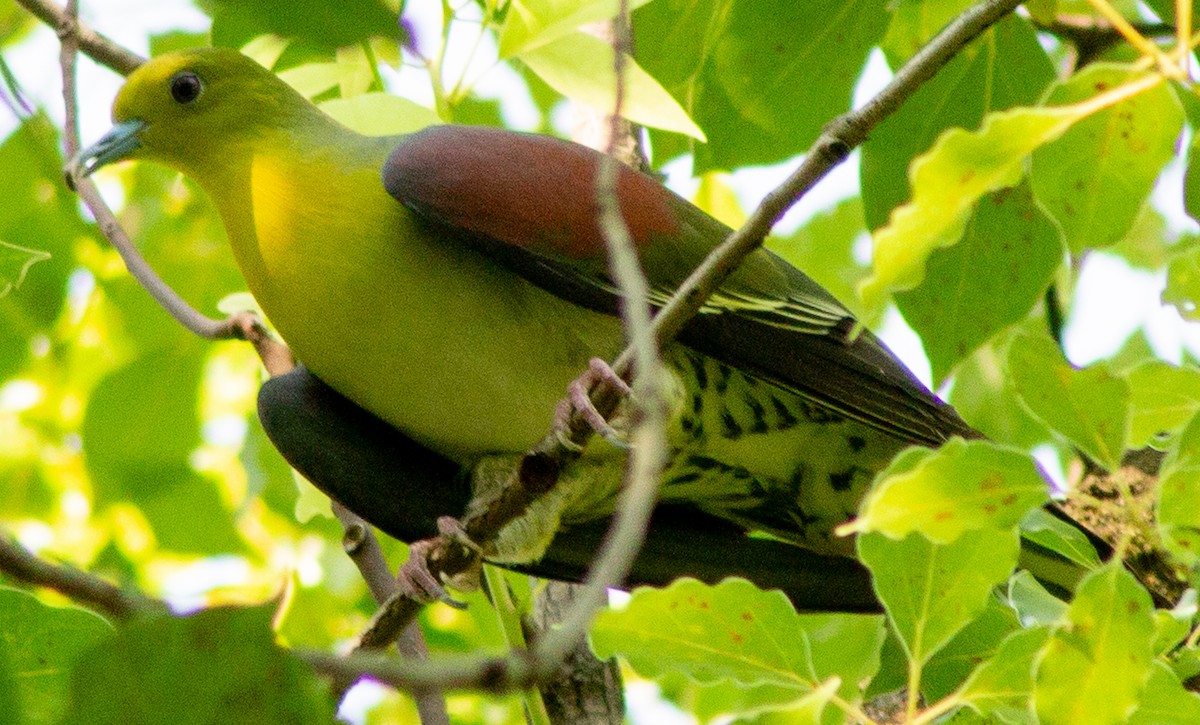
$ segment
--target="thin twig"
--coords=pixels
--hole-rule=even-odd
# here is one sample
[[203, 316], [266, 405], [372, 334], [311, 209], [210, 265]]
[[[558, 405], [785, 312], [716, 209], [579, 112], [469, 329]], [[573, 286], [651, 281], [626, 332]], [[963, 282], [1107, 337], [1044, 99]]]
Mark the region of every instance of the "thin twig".
[[[151, 267], [125, 232], [91, 180], [68, 171], [67, 181], [89, 208], [102, 232], [118, 251], [130, 273], [164, 309], [183, 326], [203, 338], [212, 340], [238, 338], [249, 340], [263, 353], [273, 356], [279, 351], [271, 346], [269, 334], [261, 323], [251, 316], [236, 315], [220, 320], [206, 317], [181, 298]], [[62, 67], [63, 92], [65, 111], [65, 149], [67, 158], [74, 158], [80, 151], [77, 96], [75, 88], [75, 60], [82, 45], [79, 25], [74, 15], [74, 0], [64, 9], [54, 9], [52, 14], [61, 43], [60, 63]], [[54, 7], [40, 2], [39, 7], [50, 8]]]
[[635, 355], [636, 373], [633, 378], [634, 427], [628, 472], [609, 535], [591, 566], [584, 586], [560, 626], [543, 636], [534, 648], [535, 664], [548, 674], [554, 671], [582, 636], [595, 611], [604, 604], [606, 589], [622, 583], [644, 541], [658, 493], [662, 471], [667, 462], [668, 445], [665, 432], [668, 410], [664, 389], [665, 374], [654, 334], [649, 301], [649, 284], [642, 269], [620, 207], [616, 184], [622, 164], [614, 158], [621, 135], [625, 61], [629, 47], [628, 0], [620, 0], [618, 13], [613, 21], [614, 70], [616, 75], [616, 94], [610, 124], [607, 153], [601, 163], [596, 184], [600, 228], [608, 250], [610, 272], [620, 292], [623, 323]]
[[[868, 134], [946, 64], [964, 46], [1017, 7], [1021, 0], [983, 0], [958, 16], [896, 72], [891, 82], [861, 108], [833, 119], [810, 148], [802, 164], [784, 183], [766, 196], [744, 226], [732, 233], [684, 282], [654, 319], [654, 330], [659, 346], [668, 344], [714, 292], [752, 251], [758, 250], [771, 228], [802, 196], [867, 138]], [[522, 460], [517, 473], [487, 510], [462, 522], [465, 533], [475, 544], [486, 546], [506, 524], [522, 515], [530, 504], [554, 486], [561, 471], [574, 460], [593, 432], [581, 416], [572, 416], [569, 435], [553, 434], [540, 441]], [[421, 610], [422, 604], [402, 595], [390, 599], [360, 638], [359, 647], [366, 649], [383, 645]], [[455, 576], [478, 564], [478, 553], [456, 542], [444, 540], [429, 553], [428, 566], [434, 577]], [[611, 416], [622, 398], [611, 385], [601, 384], [590, 393], [596, 408], [603, 416]], [[627, 348], [612, 366], [619, 375], [628, 376], [637, 351]]]
[[20, 581], [54, 590], [75, 601], [107, 614], [115, 619], [123, 620], [144, 613], [162, 613], [167, 609], [165, 604], [135, 591], [125, 591], [96, 576], [67, 565], [55, 564], [34, 555], [18, 544], [6, 533], [0, 533], [0, 571]]
[[[336, 501], [331, 501], [332, 511], [343, 527], [343, 550], [355, 564], [377, 603], [382, 604], [397, 591], [398, 585], [383, 554], [377, 538], [368, 523], [359, 516]], [[449, 721], [445, 700], [439, 688], [429, 688], [412, 691], [422, 725], [448, 725]], [[418, 622], [414, 621], [403, 629], [396, 640], [397, 648], [401, 655], [409, 660], [423, 661], [428, 659], [428, 650]]]

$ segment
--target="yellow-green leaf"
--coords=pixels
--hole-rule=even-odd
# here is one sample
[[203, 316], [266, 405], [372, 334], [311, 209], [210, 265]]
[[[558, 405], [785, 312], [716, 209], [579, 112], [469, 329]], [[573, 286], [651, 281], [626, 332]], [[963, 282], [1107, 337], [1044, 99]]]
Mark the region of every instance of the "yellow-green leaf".
[[882, 473], [861, 507], [861, 515], [846, 530], [879, 532], [897, 540], [916, 530], [936, 543], [950, 543], [966, 532], [982, 529], [1009, 529], [1015, 527], [1029, 509], [1048, 500], [1047, 485], [1032, 459], [1026, 453], [984, 441], [966, 441], [955, 437], [936, 451], [922, 448], [910, 449]]
[[1067, 612], [1065, 624], [1058, 626], [1038, 657], [1034, 699], [1037, 714], [1044, 725], [1114, 725], [1125, 722], [1139, 702], [1141, 692], [1151, 669], [1154, 628], [1150, 596], [1124, 568], [1117, 558], [1082, 582]]
[[1158, 359], [1140, 364], [1125, 375], [1130, 388], [1131, 420], [1127, 448], [1138, 449], [1150, 444], [1160, 435], [1177, 433], [1200, 409], [1200, 371], [1187, 367], [1177, 367]]
[[1190, 567], [1200, 561], [1200, 416], [1195, 416], [1186, 427], [1161, 467], [1159, 483], [1160, 493], [1156, 508], [1156, 521], [1165, 546], [1184, 564]]
[[407, 99], [385, 93], [369, 93], [349, 98], [332, 99], [319, 104], [322, 110], [341, 123], [362, 134], [376, 136], [410, 133], [441, 122], [436, 113]]
[[1102, 362], [1078, 371], [1067, 362], [1052, 341], [1045, 337], [1022, 334], [1013, 338], [1008, 355], [1008, 369], [1020, 398], [1029, 411], [1049, 427], [1065, 437], [1108, 470], [1116, 470], [1123, 452], [1129, 423], [1129, 387], [1124, 379], [1116, 375]]
[[875, 233], [874, 273], [859, 286], [867, 307], [881, 307], [889, 293], [917, 286], [923, 277], [925, 262], [932, 250], [954, 244], [961, 237], [971, 210], [983, 194], [1016, 184], [1023, 175], [1026, 157], [1039, 147], [1057, 139], [1081, 119], [1161, 83], [1159, 76], [1146, 75], [1075, 105], [1040, 108], [1019, 108], [988, 114], [977, 132], [954, 128], [941, 135], [931, 150], [914, 161], [910, 168], [911, 201], [894, 210], [887, 225]]
[[910, 168], [910, 183], [913, 190], [912, 200], [894, 210], [887, 226], [875, 232], [874, 273], [860, 285], [860, 292], [868, 307], [881, 306], [890, 292], [915, 287], [923, 278], [925, 261], [933, 250], [956, 243], [963, 233], [966, 221], [979, 198], [989, 192], [1016, 184], [1023, 174], [1025, 158], [1037, 147], [1062, 135], [1071, 125], [1087, 115], [1090, 110], [1080, 105], [1061, 108], [1021, 108], [989, 114], [978, 131], [970, 132], [956, 127], [944, 133], [929, 152], [915, 160]]
[[[573, 32], [552, 42], [520, 54], [518, 58], [551, 87], [569, 98], [592, 106], [603, 112], [612, 112], [616, 104], [616, 77], [613, 67], [614, 54], [611, 46], [595, 37], [581, 32]], [[632, 58], [627, 57], [625, 63], [625, 78], [621, 115], [635, 123], [685, 134], [704, 141], [704, 134], [683, 109], [659, 83], [645, 72]]]
[[[638, 588], [626, 609], [601, 612], [591, 630], [592, 649], [602, 658], [621, 655], [643, 676], [656, 677], [668, 672], [683, 672], [701, 683], [731, 680], [744, 686], [772, 684], [794, 689], [789, 701], [815, 689], [833, 675], [844, 681], [843, 697], [854, 697], [859, 682], [870, 677], [878, 666], [878, 655], [883, 639], [882, 619], [872, 615], [833, 615], [799, 614], [781, 591], [762, 591], [744, 579], [727, 579], [714, 587], [685, 577], [662, 589]], [[775, 635], [780, 632], [790, 633], [785, 639]]]
[[[1171, 88], [1162, 83], [1080, 121], [1055, 141], [1033, 151], [1030, 174], [1034, 193], [1043, 208], [1056, 220], [1070, 249], [1076, 254], [1086, 248], [1107, 246], [1117, 242], [1129, 231], [1164, 165], [1175, 156], [1175, 146], [1184, 121], [1183, 109]], [[1144, 72], [1125, 65], [1094, 63], [1051, 90], [1045, 102], [1057, 105], [1082, 101], [1108, 89], [1118, 87]]]
[[[512, 0], [500, 31], [499, 46], [499, 58], [509, 58], [555, 40], [574, 31], [583, 25], [616, 17], [619, 10], [619, 0]], [[650, 0], [632, 0], [628, 5], [628, 10], [632, 11]]]

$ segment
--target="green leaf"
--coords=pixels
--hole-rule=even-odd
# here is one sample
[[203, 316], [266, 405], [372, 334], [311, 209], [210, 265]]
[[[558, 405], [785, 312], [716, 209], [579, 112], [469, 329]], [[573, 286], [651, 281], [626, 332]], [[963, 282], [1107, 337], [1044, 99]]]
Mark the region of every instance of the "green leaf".
[[927, 262], [924, 280], [917, 288], [896, 295], [896, 304], [907, 321], [922, 338], [931, 366], [935, 386], [940, 385], [958, 364], [999, 330], [1024, 318], [1043, 295], [1063, 257], [1059, 232], [1036, 205], [1026, 184], [996, 192], [982, 199], [968, 223], [962, 240], [954, 246], [932, 252]]
[[621, 654], [642, 676], [655, 677], [671, 671], [683, 672], [701, 683], [731, 680], [744, 686], [771, 684], [793, 688], [793, 697], [810, 692], [834, 674], [842, 679], [842, 697], [857, 699], [858, 683], [869, 678], [878, 666], [878, 655], [884, 632], [881, 618], [875, 616], [798, 614], [784, 595], [777, 590], [763, 591], [743, 579], [728, 579], [713, 587], [685, 577], [662, 589], [638, 588], [625, 609], [601, 612], [591, 630], [592, 648], [601, 659]]
[[949, 643], [935, 654], [921, 670], [921, 692], [927, 702], [936, 702], [959, 688], [980, 662], [994, 656], [1002, 641], [1013, 632], [1020, 629], [1017, 618], [1011, 608], [997, 597], [988, 596], [983, 612], [952, 638]]
[[1192, 419], [1179, 437], [1174, 449], [1169, 452], [1161, 467], [1159, 477], [1159, 497], [1156, 503], [1156, 522], [1166, 548], [1183, 564], [1193, 568], [1200, 559], [1200, 414]]
[[1026, 709], [1033, 690], [1035, 658], [1049, 637], [1050, 629], [1043, 627], [1016, 631], [1002, 642], [995, 655], [980, 665], [972, 674], [957, 694], [964, 703], [982, 715], [988, 715], [1001, 708]]
[[279, 77], [306, 98], [313, 99], [348, 82], [358, 75], [360, 69], [357, 64], [339, 61], [310, 62], [278, 72]]
[[1028, 510], [1048, 500], [1047, 485], [1032, 459], [1021, 451], [1002, 447], [987, 441], [969, 441], [953, 438], [937, 450], [914, 447], [904, 452], [879, 476], [860, 508], [860, 517], [845, 528], [857, 532], [879, 532], [897, 540], [916, 530], [935, 543], [943, 544], [953, 542], [965, 533], [985, 529], [1012, 529], [1023, 518]]
[[[615, 107], [616, 77], [613, 71], [613, 51], [611, 46], [595, 37], [581, 32], [575, 32], [525, 52], [517, 57], [550, 86], [567, 97], [589, 105], [603, 112], [612, 112]], [[621, 115], [635, 123], [685, 134], [701, 140], [705, 138], [704, 133], [692, 120], [684, 109], [648, 74], [631, 58], [626, 58]]]
[[1109, 471], [1118, 469], [1129, 425], [1129, 388], [1124, 378], [1114, 375], [1103, 362], [1078, 371], [1069, 364], [1049, 338], [1022, 334], [1013, 339], [1008, 353], [1008, 368], [1021, 400], [1030, 411], [1052, 429], [1065, 437]]
[[910, 167], [912, 200], [894, 210], [887, 225], [875, 232], [874, 273], [860, 285], [860, 293], [868, 307], [882, 306], [888, 293], [916, 287], [923, 278], [926, 259], [935, 249], [952, 245], [960, 239], [976, 202], [987, 193], [1015, 185], [1022, 177], [1025, 159], [1037, 147], [1062, 135], [1074, 124], [1094, 110], [1090, 104], [1053, 108], [1023, 108], [987, 114], [979, 130], [971, 132], [956, 128], [944, 132], [929, 151], [915, 160]]
[[[66, 713], [65, 704], [72, 667], [82, 652], [109, 635], [113, 629], [106, 621], [92, 612], [77, 608], [52, 607], [44, 604], [31, 594], [17, 589], [0, 588], [0, 648], [7, 653], [7, 665], [17, 689], [15, 693], [23, 708], [23, 723], [57, 723]], [[6, 718], [13, 711], [4, 711]]]
[[1200, 135], [1194, 135], [1188, 149], [1183, 193], [1184, 197], [1184, 208], [1187, 214], [1194, 219], [1200, 221]]
[[874, 587], [912, 663], [923, 664], [982, 611], [993, 586], [1008, 577], [1017, 561], [1019, 541], [1015, 531], [981, 529], [960, 537], [953, 544], [937, 545], [916, 534], [897, 541], [875, 533], [859, 535], [857, 542], [859, 556], [872, 572]]
[[[892, 19], [886, 35], [880, 44], [894, 67], [907, 60], [918, 51], [947, 24], [973, 4], [970, 0], [910, 0], [897, 3], [892, 14]], [[944, 67], [939, 73], [945, 72]]]
[[0, 712], [6, 712], [12, 721], [12, 725], [27, 725], [28, 721], [23, 704], [19, 696], [19, 692], [14, 673], [10, 664], [10, 658], [7, 652], [8, 648], [5, 637], [0, 636]]
[[1154, 662], [1143, 694], [1141, 703], [1128, 721], [1128, 725], [1192, 725], [1200, 721], [1200, 696], [1186, 689], [1168, 665], [1160, 661]]
[[662, 134], [651, 134], [657, 160], [690, 150], [695, 152], [696, 173], [754, 164], [771, 163], [798, 155], [810, 146], [828, 120], [850, 109], [853, 90], [869, 52], [882, 36], [888, 19], [885, 0], [851, 0], [833, 3], [769, 3], [726, 0], [658, 0], [638, 10], [633, 18], [638, 61], [681, 103], [707, 135], [709, 144], [688, 149]]
[[1156, 609], [1154, 613], [1156, 629], [1154, 648], [1156, 656], [1165, 656], [1180, 645], [1191, 632], [1192, 622], [1200, 609], [1197, 605], [1197, 589], [1188, 589], [1172, 609]]
[[97, 506], [131, 501], [141, 507], [162, 546], [173, 550], [208, 554], [241, 550], [242, 544], [231, 515], [213, 482], [203, 478], [191, 467], [190, 456], [200, 443], [198, 398], [203, 359], [193, 342], [175, 353], [148, 355], [110, 373], [97, 384], [86, 409], [81, 434], [85, 463], [93, 481]]
[[1173, 224], [1169, 223], [1163, 213], [1151, 204], [1144, 204], [1140, 209], [1131, 229], [1113, 246], [1106, 250], [1119, 256], [1127, 262], [1131, 267], [1156, 273], [1167, 265], [1171, 253], [1179, 247], [1178, 234]]
[[82, 655], [72, 677], [70, 715], [63, 723], [87, 722], [91, 725], [130, 725], [243, 723], [247, 725], [332, 723], [335, 711], [326, 687], [298, 659], [275, 644], [270, 624], [273, 613], [272, 607], [244, 608], [213, 608], [185, 618], [165, 616], [133, 621], [110, 640]]
[[837, 694], [841, 682], [834, 676], [787, 706], [778, 710], [769, 711], [746, 721], [755, 725], [821, 725], [824, 713], [829, 703]]
[[[506, 12], [499, 39], [499, 58], [504, 59], [512, 57], [565, 36], [586, 24], [609, 19], [616, 16], [619, 10], [619, 0], [512, 0]], [[634, 0], [628, 3], [628, 10], [633, 11], [650, 0]]]
[[321, 0], [291, 0], [285, 10], [271, 0], [212, 0], [214, 4], [212, 39], [213, 45], [237, 48], [257, 36], [270, 33], [297, 38], [314, 47], [331, 50], [377, 37], [400, 38], [401, 32], [396, 14], [378, 0], [340, 0], [336, 4]]
[[[1169, 86], [1161, 84], [1079, 122], [1060, 138], [1033, 152], [1030, 176], [1038, 202], [1058, 223], [1072, 252], [1115, 244], [1129, 231], [1164, 165], [1175, 156], [1175, 146], [1184, 121], [1183, 109]], [[1110, 63], [1094, 63], [1052, 89], [1045, 102], [1060, 105], [1079, 102], [1139, 77], [1145, 71]]]
[[1178, 367], [1162, 361], [1149, 361], [1134, 368], [1125, 375], [1130, 391], [1131, 422], [1126, 447], [1130, 449], [1140, 449], [1167, 434], [1174, 434], [1181, 430], [1200, 409], [1200, 371], [1184, 367]]
[[[908, 180], [910, 162], [931, 147], [947, 128], [978, 128], [986, 113], [1021, 106], [1033, 106], [1054, 78], [1053, 68], [1029, 22], [1011, 14], [954, 56], [936, 75], [925, 83], [893, 114], [881, 122], [862, 146], [861, 185], [867, 223], [872, 230], [885, 225], [893, 209], [912, 196]], [[896, 10], [885, 47], [892, 68], [898, 67], [913, 49], [922, 44], [965, 4], [959, 0], [901, 3]]]
[[1039, 656], [1034, 694], [1036, 712], [1044, 725], [1076, 724], [1081, 725], [1105, 725], [1125, 722], [1138, 703], [1146, 679], [1151, 671], [1154, 628], [1151, 597], [1123, 567], [1120, 561], [1115, 560], [1088, 576], [1081, 584], [1067, 611], [1066, 621], [1054, 630]]
[[1102, 563], [1093, 545], [1080, 529], [1058, 518], [1043, 508], [1038, 508], [1029, 511], [1020, 524], [1020, 532], [1023, 538], [1057, 553], [1087, 569], [1097, 568]]
[[332, 99], [319, 104], [320, 109], [347, 127], [365, 135], [376, 136], [394, 135], [410, 133], [441, 122], [435, 112], [409, 100], [385, 93], [367, 93], [349, 98]]
[[[63, 164], [57, 128], [41, 113], [26, 119], [0, 145], [0, 213], [0, 290], [21, 279], [21, 286], [0, 298], [0, 380], [14, 374], [27, 358], [30, 338], [50, 331], [64, 307], [67, 279], [77, 264], [73, 248], [79, 240], [92, 234], [92, 230], [80, 220], [76, 199], [64, 186], [61, 169]], [[28, 262], [33, 256], [49, 260], [29, 267]]]
[[1010, 579], [1007, 594], [1009, 604], [1017, 614], [1023, 627], [1055, 624], [1059, 622], [1067, 610], [1067, 604], [1051, 594], [1027, 571], [1020, 571]]
[[148, 355], [114, 371], [100, 381], [89, 400], [81, 432], [85, 462], [96, 486], [96, 503], [103, 504], [170, 487], [176, 481], [193, 480], [186, 460], [200, 443], [198, 399], [202, 361], [194, 349], [168, 356]]
[[957, 368], [953, 387], [948, 400], [971, 425], [995, 441], [1027, 449], [1043, 443], [1051, 437], [1046, 427], [1027, 412], [1019, 402], [1011, 377], [1006, 371], [1004, 361], [1013, 332], [1002, 333], [986, 343]]

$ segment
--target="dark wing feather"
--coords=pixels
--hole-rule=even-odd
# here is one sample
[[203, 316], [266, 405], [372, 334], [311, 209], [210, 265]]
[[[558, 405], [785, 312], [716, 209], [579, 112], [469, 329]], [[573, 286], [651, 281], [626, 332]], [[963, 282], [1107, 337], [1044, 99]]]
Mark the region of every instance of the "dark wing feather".
[[[594, 180], [602, 155], [566, 141], [494, 129], [442, 126], [415, 133], [398, 146], [382, 171], [387, 191], [427, 221], [555, 295], [594, 310], [615, 315], [619, 297], [608, 275], [604, 242], [596, 223]], [[765, 249], [752, 254], [680, 334], [681, 343], [905, 441], [935, 446], [953, 435], [978, 436], [955, 412], [924, 387], [875, 336], [861, 327], [846, 308], [809, 277]], [[644, 175], [623, 168], [618, 183], [619, 201], [652, 286], [652, 303], [661, 306], [680, 283], [731, 230]]]
[[[265, 430], [284, 457], [318, 488], [389, 535], [410, 543], [437, 535], [436, 521], [439, 516], [462, 516], [471, 496], [470, 486], [456, 464], [408, 439], [399, 431], [334, 391], [303, 367], [266, 381], [259, 392], [259, 413]], [[867, 571], [853, 559], [821, 556], [781, 541], [746, 537], [744, 530], [726, 521], [685, 506], [662, 506], [653, 515], [644, 545], [631, 567], [626, 585], [664, 585], [681, 576], [692, 576], [713, 584], [728, 576], [744, 576], [764, 588], [781, 588], [798, 608], [807, 610], [861, 612], [879, 611]], [[612, 520], [604, 518], [558, 532], [541, 560], [511, 568], [544, 577], [580, 582], [606, 536]]]

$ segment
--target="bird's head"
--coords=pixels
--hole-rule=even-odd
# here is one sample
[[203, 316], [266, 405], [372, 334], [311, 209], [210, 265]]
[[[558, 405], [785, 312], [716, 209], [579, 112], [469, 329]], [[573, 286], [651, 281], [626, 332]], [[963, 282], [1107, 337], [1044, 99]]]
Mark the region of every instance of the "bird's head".
[[118, 94], [113, 107], [114, 128], [92, 146], [79, 153], [68, 166], [69, 176], [86, 176], [106, 164], [129, 158], [151, 159], [193, 175], [203, 176], [208, 167], [226, 162], [239, 146], [262, 138], [291, 119], [307, 117], [315, 108], [276, 76], [251, 59], [231, 49], [203, 48], [168, 54], [150, 60], [134, 71]]

